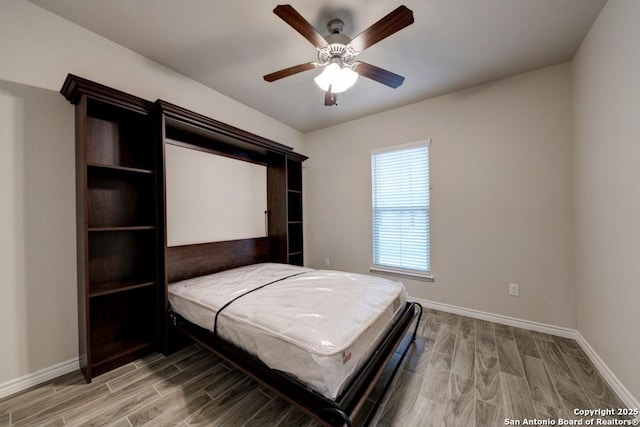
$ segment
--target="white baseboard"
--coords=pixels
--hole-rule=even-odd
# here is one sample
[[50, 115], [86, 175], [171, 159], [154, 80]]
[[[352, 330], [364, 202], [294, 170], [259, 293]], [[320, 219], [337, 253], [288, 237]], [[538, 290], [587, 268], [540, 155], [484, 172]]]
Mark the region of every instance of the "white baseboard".
[[605, 380], [613, 391], [621, 400], [625, 404], [627, 408], [640, 408], [640, 403], [622, 383], [617, 377], [609, 368], [582, 335], [576, 330], [576, 340]]
[[29, 388], [79, 369], [79, 360], [77, 357], [64, 362], [63, 362], [6, 382], [1, 384], [0, 385], [0, 399], [25, 390]]
[[521, 328], [568, 338], [576, 339], [576, 331], [572, 329], [527, 320], [470, 309], [421, 299], [417, 298], [409, 297], [410, 300], [420, 303], [423, 307], [452, 313], [474, 318]]
[[608, 367], [586, 340], [577, 330], [501, 315], [430, 301], [417, 298], [409, 297], [410, 301], [415, 301], [419, 303], [424, 307], [474, 318], [493, 322], [563, 337], [568, 338], [575, 339], [612, 390], [628, 408], [640, 408], [640, 404], [638, 401]]

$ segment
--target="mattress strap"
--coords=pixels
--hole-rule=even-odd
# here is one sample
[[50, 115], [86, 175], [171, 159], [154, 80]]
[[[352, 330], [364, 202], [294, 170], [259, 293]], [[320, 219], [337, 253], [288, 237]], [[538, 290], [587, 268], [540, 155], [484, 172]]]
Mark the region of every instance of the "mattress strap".
[[215, 337], [217, 334], [217, 329], [218, 317], [222, 311], [234, 302], [243, 297], [251, 293], [266, 287], [270, 285], [290, 278], [296, 276], [306, 273], [306, 272], [301, 272], [280, 278], [250, 290], [234, 298], [223, 305], [216, 313], [214, 320], [213, 333]]

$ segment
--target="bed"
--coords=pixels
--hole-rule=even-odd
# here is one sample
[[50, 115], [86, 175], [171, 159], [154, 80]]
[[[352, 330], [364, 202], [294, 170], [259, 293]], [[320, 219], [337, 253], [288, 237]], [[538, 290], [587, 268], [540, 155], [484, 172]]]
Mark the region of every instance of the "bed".
[[174, 280], [168, 286], [169, 309], [173, 327], [190, 337], [327, 425], [344, 425], [367, 424], [373, 415], [372, 409], [382, 400], [415, 335], [408, 330], [423, 310], [418, 304], [407, 302], [406, 291], [401, 283], [381, 278], [337, 271], [318, 270], [285, 264], [258, 263], [202, 275], [187, 274], [180, 280]]

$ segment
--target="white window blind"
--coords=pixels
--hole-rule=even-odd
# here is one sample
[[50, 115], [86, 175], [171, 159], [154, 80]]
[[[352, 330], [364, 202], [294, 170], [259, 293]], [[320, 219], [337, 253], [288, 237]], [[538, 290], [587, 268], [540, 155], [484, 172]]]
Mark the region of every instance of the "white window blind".
[[371, 151], [373, 214], [373, 239], [374, 267], [430, 276], [430, 213], [429, 190], [429, 141], [428, 141]]

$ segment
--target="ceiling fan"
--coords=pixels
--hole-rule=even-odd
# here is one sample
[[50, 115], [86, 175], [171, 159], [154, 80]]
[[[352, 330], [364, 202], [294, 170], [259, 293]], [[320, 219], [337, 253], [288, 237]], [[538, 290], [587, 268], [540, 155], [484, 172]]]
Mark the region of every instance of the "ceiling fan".
[[395, 89], [403, 83], [404, 77], [368, 63], [355, 60], [356, 56], [366, 49], [409, 25], [414, 22], [412, 11], [405, 6], [400, 6], [375, 23], [352, 39], [342, 33], [344, 23], [338, 19], [331, 20], [327, 26], [330, 34], [326, 37], [321, 36], [316, 29], [290, 5], [279, 5], [272, 11], [314, 45], [318, 51], [318, 61], [305, 63], [290, 67], [265, 75], [264, 80], [271, 82], [305, 71], [317, 68], [324, 67], [323, 71], [314, 81], [325, 93], [324, 105], [337, 105], [337, 94], [345, 91], [355, 83], [359, 75], [373, 80]]

